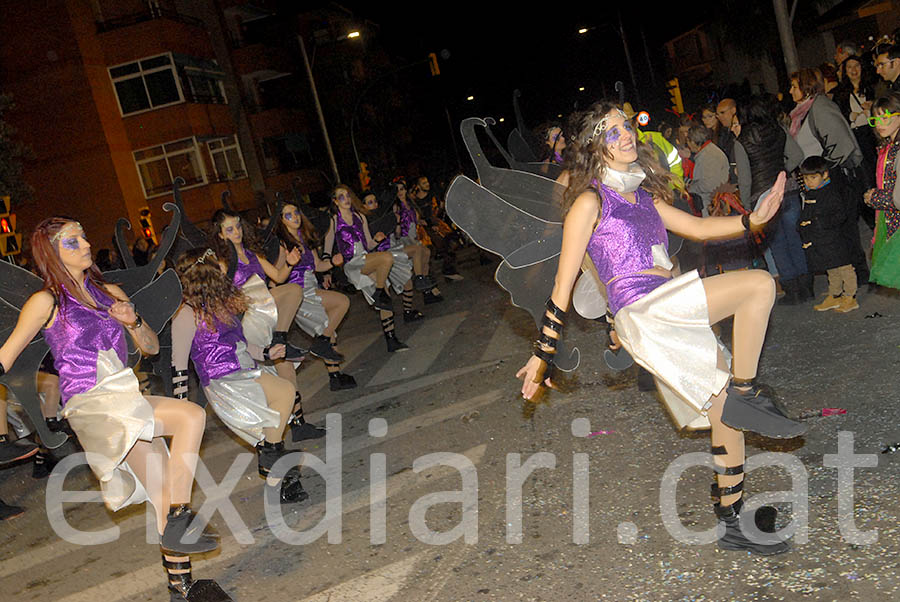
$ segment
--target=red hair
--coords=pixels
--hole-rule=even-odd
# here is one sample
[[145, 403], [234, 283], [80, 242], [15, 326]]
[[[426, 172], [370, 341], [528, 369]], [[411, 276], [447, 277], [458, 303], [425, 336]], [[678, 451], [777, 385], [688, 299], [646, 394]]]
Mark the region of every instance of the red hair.
[[[63, 287], [85, 306], [93, 306], [95, 301], [84, 296], [80, 284], [76, 283], [60, 258], [57, 246], [53, 239], [66, 225], [79, 223], [72, 218], [59, 216], [45, 219], [36, 226], [31, 236], [32, 255], [39, 273], [43, 280], [44, 284], [43, 290], [51, 292], [61, 306], [65, 301], [65, 296], [62, 292]], [[100, 290], [106, 292], [106, 282], [96, 264], [92, 263], [86, 271], [87, 279]], [[115, 300], [107, 291], [106, 295]]]

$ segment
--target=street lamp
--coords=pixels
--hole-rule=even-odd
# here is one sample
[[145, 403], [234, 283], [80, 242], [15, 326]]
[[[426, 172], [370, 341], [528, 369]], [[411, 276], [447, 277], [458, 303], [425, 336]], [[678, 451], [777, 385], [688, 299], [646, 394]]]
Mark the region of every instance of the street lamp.
[[473, 95], [469, 95], [466, 100], [468, 101], [472, 101], [474, 100], [474, 96]]
[[588, 32], [588, 28], [581, 28], [578, 30], [578, 34], [584, 34]]
[[[328, 156], [335, 179], [336, 184], [341, 182], [340, 176], [328, 132], [323, 112], [317, 91], [314, 78], [302, 35], [298, 34], [297, 37], [308, 77], [313, 98], [320, 125], [323, 135]], [[356, 38], [360, 37], [360, 31], [354, 31], [339, 39]]]
[[583, 86], [579, 87], [578, 90], [582, 92], [585, 91], [585, 87]]

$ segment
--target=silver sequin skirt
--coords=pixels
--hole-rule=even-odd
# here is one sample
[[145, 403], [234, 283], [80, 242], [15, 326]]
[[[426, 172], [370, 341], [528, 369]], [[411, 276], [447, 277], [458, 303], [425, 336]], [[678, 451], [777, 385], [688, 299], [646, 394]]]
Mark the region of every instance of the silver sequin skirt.
[[144, 486], [124, 459], [138, 441], [152, 441], [155, 427], [154, 411], [147, 399], [140, 393], [138, 381], [131, 367], [124, 367], [113, 349], [99, 352], [97, 363], [97, 384], [87, 392], [74, 395], [68, 400], [61, 414], [68, 420], [87, 456], [87, 461], [100, 483], [102, 496], [107, 506], [114, 512], [128, 505], [150, 501]]
[[680, 428], [699, 429], [710, 427], [706, 412], [710, 398], [718, 394], [728, 384], [730, 373], [718, 368], [718, 354], [720, 350], [730, 362], [730, 355], [717, 338], [710, 327], [706, 293], [697, 271], [693, 270], [667, 282], [637, 301], [619, 310], [615, 317], [616, 332], [623, 345], [637, 363], [652, 373], [660, 387], [663, 399], [673, 419]]
[[277, 308], [274, 300], [266, 285], [258, 275], [253, 274], [240, 289], [250, 300], [250, 306], [244, 314], [242, 321], [242, 328], [246, 341], [264, 348], [271, 343], [273, 333], [277, 320]]
[[237, 435], [251, 445], [255, 445], [264, 438], [263, 429], [277, 427], [280, 421], [279, 413], [268, 407], [267, 400], [262, 387], [255, 379], [259, 378], [262, 369], [255, 367], [255, 363], [246, 351], [246, 345], [238, 342], [236, 352], [241, 366], [241, 370], [211, 381], [204, 389], [211, 406], [221, 421]]
[[[375, 288], [375, 281], [367, 275], [362, 274], [362, 270], [365, 264], [366, 253], [358, 241], [354, 246], [354, 256], [350, 261], [344, 263], [344, 272], [348, 279], [358, 290], [362, 291], [368, 303], [372, 305]], [[413, 277], [413, 263], [403, 250], [403, 246], [396, 246], [388, 250], [393, 256], [394, 262], [388, 277], [388, 282], [397, 294], [401, 293], [405, 284]]]
[[328, 316], [322, 303], [321, 297], [317, 294], [318, 284], [315, 274], [312, 270], [308, 270], [304, 273], [303, 292], [303, 299], [293, 320], [303, 331], [312, 336], [321, 335], [328, 326]]

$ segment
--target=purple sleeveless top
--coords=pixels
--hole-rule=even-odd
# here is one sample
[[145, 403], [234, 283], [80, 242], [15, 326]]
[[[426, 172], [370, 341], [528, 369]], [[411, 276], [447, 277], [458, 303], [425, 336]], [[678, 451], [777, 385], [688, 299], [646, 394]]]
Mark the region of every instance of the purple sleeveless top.
[[339, 251], [345, 261], [350, 261], [354, 254], [354, 243], [358, 241], [362, 244], [363, 248], [367, 247], [366, 239], [364, 233], [362, 219], [356, 211], [351, 210], [353, 217], [353, 221], [352, 225], [345, 222], [338, 210], [336, 217], [335, 235]]
[[207, 329], [205, 322], [198, 324], [191, 347], [190, 355], [202, 386], [207, 386], [211, 380], [220, 378], [241, 370], [241, 365], [236, 353], [236, 343], [241, 342], [246, 343], [241, 327], [240, 321], [236, 319], [235, 325], [228, 325], [215, 319], [215, 331], [211, 332]]
[[[397, 204], [399, 208], [399, 217], [398, 222], [400, 230], [400, 236], [405, 237], [410, 236], [415, 237], [416, 233], [417, 217], [415, 211], [410, 207], [404, 206], [404, 204], [398, 200]], [[410, 235], [410, 230], [412, 230], [412, 235]]]
[[123, 326], [107, 314], [107, 310], [115, 300], [88, 280], [85, 286], [99, 309], [85, 307], [63, 287], [63, 296], [56, 316], [51, 326], [44, 330], [44, 337], [54, 357], [54, 366], [59, 374], [59, 387], [63, 404], [74, 395], [86, 392], [97, 384], [97, 361], [99, 352], [113, 349], [124, 366], [126, 364], [127, 350]]
[[305, 243], [301, 241], [298, 246], [302, 253], [300, 261], [294, 265], [289, 275], [288, 282], [298, 284], [302, 287], [304, 284], [304, 277], [307, 271], [315, 271], [315, 258], [313, 252], [307, 247]]
[[255, 253], [249, 250], [244, 247], [244, 251], [248, 258], [248, 264], [241, 263], [238, 257], [237, 266], [233, 281], [235, 287], [240, 288], [249, 280], [252, 275], [256, 274], [265, 282], [266, 280], [265, 273]]
[[666, 230], [654, 205], [650, 193], [640, 187], [636, 192], [636, 202], [631, 204], [616, 191], [604, 185], [601, 189], [602, 213], [600, 222], [590, 238], [587, 249], [602, 281], [606, 284], [609, 307], [613, 314], [623, 307], [636, 301], [667, 281], [666, 277], [637, 273], [655, 267], [651, 249], [653, 245], [662, 244], [667, 248], [668, 240]]

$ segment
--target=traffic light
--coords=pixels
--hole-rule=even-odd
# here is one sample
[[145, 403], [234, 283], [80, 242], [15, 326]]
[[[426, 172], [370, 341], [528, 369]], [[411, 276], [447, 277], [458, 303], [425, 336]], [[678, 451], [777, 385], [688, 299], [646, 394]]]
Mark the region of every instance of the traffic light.
[[10, 196], [0, 196], [0, 254], [7, 256], [19, 254], [21, 251], [21, 244], [22, 238], [21, 234], [16, 233], [16, 214], [10, 214], [11, 200]]
[[669, 93], [672, 109], [680, 115], [684, 112], [682, 97], [679, 84], [679, 79], [676, 77], [667, 82], [667, 89]]
[[428, 55], [431, 74], [433, 76], [440, 75], [440, 71], [439, 66], [437, 61], [437, 57], [436, 53], [429, 53]]
[[156, 234], [153, 226], [149, 207], [144, 207], [139, 210], [139, 220], [143, 236], [155, 244], [158, 244]]
[[360, 167], [359, 176], [361, 188], [362, 191], [366, 191], [370, 189], [371, 185], [371, 180], [369, 172], [367, 168], [367, 163], [363, 162], [360, 162], [359, 167]]

